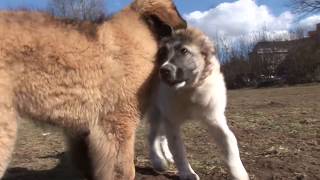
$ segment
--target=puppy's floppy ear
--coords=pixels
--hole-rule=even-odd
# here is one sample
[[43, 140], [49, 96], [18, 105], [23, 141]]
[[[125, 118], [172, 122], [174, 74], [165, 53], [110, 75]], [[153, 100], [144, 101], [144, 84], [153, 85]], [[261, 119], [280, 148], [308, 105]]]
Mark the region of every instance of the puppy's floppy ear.
[[215, 54], [215, 50], [213, 44], [213, 42], [207, 37], [205, 37], [201, 39], [201, 46], [200, 44], [201, 49], [201, 53], [204, 57], [207, 60], [205, 61], [210, 61], [210, 60]]
[[157, 16], [151, 15], [152, 16], [145, 17], [145, 18], [147, 22], [151, 27], [153, 31], [154, 31], [158, 38], [160, 40], [165, 37], [168, 37], [172, 35], [173, 34], [173, 30], [172, 27], [167, 24], [163, 23]]
[[179, 29], [183, 29], [187, 27], [187, 23], [186, 22], [181, 16], [177, 10], [176, 7], [172, 1], [173, 0], [135, 0], [132, 7], [137, 11], [141, 13], [144, 17], [157, 17], [162, 23], [167, 25], [174, 29], [174, 30]]

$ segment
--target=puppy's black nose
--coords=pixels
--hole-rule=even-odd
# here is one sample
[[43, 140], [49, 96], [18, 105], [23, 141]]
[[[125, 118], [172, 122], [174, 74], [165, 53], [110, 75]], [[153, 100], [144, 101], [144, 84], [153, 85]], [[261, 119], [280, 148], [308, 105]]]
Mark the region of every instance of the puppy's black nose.
[[175, 70], [174, 66], [170, 65], [164, 65], [166, 66], [162, 66], [159, 71], [161, 78], [165, 80], [170, 81], [174, 80], [175, 76]]
[[170, 73], [171, 73], [169, 69], [163, 68], [162, 69], [161, 67], [160, 72], [161, 77], [165, 78], [170, 77]]

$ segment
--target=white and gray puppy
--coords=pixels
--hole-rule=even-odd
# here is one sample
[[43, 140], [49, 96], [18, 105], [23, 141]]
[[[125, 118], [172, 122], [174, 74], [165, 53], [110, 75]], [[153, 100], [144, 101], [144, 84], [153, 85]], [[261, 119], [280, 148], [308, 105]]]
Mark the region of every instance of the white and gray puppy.
[[240, 159], [239, 151], [236, 138], [228, 127], [224, 113], [226, 105], [226, 90], [223, 76], [220, 71], [220, 66], [215, 54], [212, 43], [207, 36], [195, 29], [191, 28], [174, 32], [172, 36], [162, 40], [158, 54], [158, 60], [160, 67], [159, 74], [161, 79], [153, 97], [153, 102], [147, 117], [150, 122], [150, 131], [149, 135], [150, 151], [150, 156], [154, 169], [158, 171], [165, 171], [167, 167], [167, 161], [175, 162], [178, 170], [180, 179], [187, 180], [199, 179], [198, 175], [194, 172], [187, 160], [185, 150], [180, 133], [180, 127], [186, 120], [199, 120], [206, 126], [217, 144], [221, 149], [227, 165], [234, 179], [241, 180], [249, 180], [248, 175]]

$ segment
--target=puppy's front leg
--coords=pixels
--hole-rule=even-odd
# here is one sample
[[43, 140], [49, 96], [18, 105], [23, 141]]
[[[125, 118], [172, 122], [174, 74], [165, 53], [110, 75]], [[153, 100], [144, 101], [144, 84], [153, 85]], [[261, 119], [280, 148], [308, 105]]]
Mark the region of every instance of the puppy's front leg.
[[[164, 155], [162, 152], [161, 145], [161, 140], [162, 136], [158, 133], [159, 129], [158, 126], [154, 126], [157, 124], [152, 124], [151, 122], [149, 135], [148, 140], [149, 138], [149, 146], [150, 150], [149, 154], [151, 161], [153, 167], [155, 171], [161, 173], [167, 170], [168, 166], [168, 164]], [[158, 123], [157, 125], [159, 125]]]
[[232, 175], [235, 180], [249, 180], [248, 174], [247, 173], [240, 159], [240, 156], [236, 138], [228, 126], [226, 120], [224, 113], [219, 113], [221, 114], [213, 116], [214, 118], [210, 118], [205, 121], [208, 128], [209, 132], [213, 137], [218, 146], [221, 148], [224, 157], [227, 165]]
[[196, 173], [194, 172], [189, 163], [186, 157], [186, 151], [181, 137], [180, 130], [180, 126], [176, 124], [165, 121], [165, 127], [169, 148], [172, 154], [179, 173], [179, 178], [182, 180], [198, 180], [200, 179]]
[[155, 108], [150, 108], [148, 112], [145, 117], [146, 118], [147, 118], [150, 123], [149, 134], [148, 133], [149, 151], [150, 149], [149, 154], [152, 165], [155, 171], [161, 173], [167, 170], [168, 166], [168, 164], [163, 152], [162, 153], [161, 141], [162, 137], [163, 137], [161, 133], [161, 128], [163, 125], [160, 112]]

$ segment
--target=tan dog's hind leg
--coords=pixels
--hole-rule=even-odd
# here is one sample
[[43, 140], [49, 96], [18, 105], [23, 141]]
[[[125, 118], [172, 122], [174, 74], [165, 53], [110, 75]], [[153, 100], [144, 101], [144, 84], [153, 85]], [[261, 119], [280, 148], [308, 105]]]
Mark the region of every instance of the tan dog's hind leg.
[[100, 127], [96, 127], [92, 129], [91, 128], [90, 133], [86, 139], [88, 146], [88, 156], [90, 160], [91, 164], [91, 173], [93, 177], [94, 180], [111, 180], [115, 179], [115, 173], [114, 171], [116, 159], [118, 143], [115, 139], [114, 134], [110, 133], [108, 134], [101, 130]]
[[16, 119], [15, 114], [14, 112], [10, 112], [13, 110], [9, 110], [3, 107], [3, 104], [1, 104], [0, 107], [0, 156], [0, 179], [4, 174], [10, 161], [12, 152], [13, 152], [16, 139], [17, 129], [17, 123]]
[[69, 141], [69, 146], [72, 160], [78, 170], [89, 180], [134, 180], [135, 175], [134, 158], [134, 146], [136, 123], [132, 122], [132, 119], [124, 118], [113, 116], [105, 116], [105, 123], [101, 123], [96, 125], [91, 125], [89, 132], [65, 132]]
[[94, 178], [93, 177], [92, 166], [89, 154], [89, 147], [87, 137], [88, 139], [88, 134], [71, 134], [68, 132], [66, 132], [68, 143], [71, 161], [75, 168], [88, 180], [93, 180]]
[[117, 160], [115, 168], [115, 172], [116, 174], [115, 179], [120, 180], [134, 180], [135, 176], [134, 157], [134, 142], [135, 136], [133, 133], [129, 138], [124, 141], [120, 143], [119, 150], [117, 156]]
[[10, 87], [10, 83], [8, 83], [9, 76], [0, 69], [0, 124], [0, 179], [2, 178], [10, 161], [11, 155], [14, 148], [16, 138], [17, 130], [17, 126], [16, 113], [12, 104], [12, 98], [11, 94], [12, 92]]
[[116, 139], [112, 137], [111, 132], [108, 137], [101, 134], [96, 134], [93, 132], [87, 135], [83, 134], [70, 134], [66, 133], [67, 135], [68, 142], [71, 159], [76, 168], [84, 175], [86, 179], [91, 180], [114, 180], [112, 179], [121, 180], [133, 180], [135, 176], [134, 159], [134, 134], [128, 139], [122, 142], [116, 141]]

